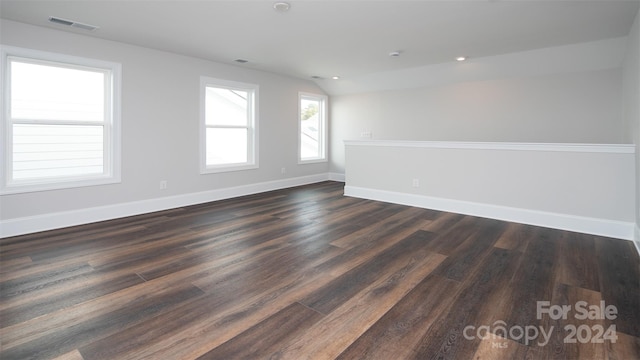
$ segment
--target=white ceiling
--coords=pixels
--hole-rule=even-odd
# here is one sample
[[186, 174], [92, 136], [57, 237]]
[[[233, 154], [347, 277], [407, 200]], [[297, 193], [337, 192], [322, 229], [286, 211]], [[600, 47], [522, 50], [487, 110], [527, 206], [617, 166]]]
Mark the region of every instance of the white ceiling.
[[[92, 0], [62, 1], [0, 0], [0, 17], [16, 21], [208, 59], [219, 62], [235, 64], [234, 59], [245, 59], [250, 62], [242, 66], [308, 79], [314, 75], [326, 78], [337, 75], [344, 79], [455, 61], [455, 56], [464, 55], [474, 58], [618, 37], [628, 35], [640, 5], [640, 1], [582, 1], [576, 0], [554, 1], [407, 1], [401, 0], [387, 1], [289, 0], [291, 7], [287, 13], [278, 13], [272, 8], [274, 1], [266, 0], [253, 1], [241, 0], [108, 1]], [[49, 15], [99, 26], [98, 30], [90, 32], [48, 23]], [[390, 51], [401, 50], [401, 57], [388, 57]]]

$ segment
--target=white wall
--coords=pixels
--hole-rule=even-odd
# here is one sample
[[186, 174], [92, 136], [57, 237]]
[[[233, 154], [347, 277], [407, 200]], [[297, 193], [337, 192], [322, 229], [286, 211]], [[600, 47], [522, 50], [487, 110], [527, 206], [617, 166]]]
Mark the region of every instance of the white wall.
[[634, 189], [635, 185], [634, 148], [630, 144], [610, 145], [541, 144], [507, 143], [381, 141], [347, 141], [346, 194], [371, 199], [395, 202], [435, 209], [508, 220], [627, 239], [632, 239], [635, 213]]
[[[1, 196], [0, 220], [7, 220], [172, 196], [209, 191], [238, 186], [328, 173], [328, 163], [297, 165], [297, 104], [299, 91], [321, 94], [325, 93], [312, 82], [255, 70], [248, 64], [244, 68], [80, 35], [4, 20], [0, 22], [1, 44], [112, 61], [122, 63], [122, 180], [121, 184]], [[198, 163], [199, 79], [201, 75], [259, 85], [259, 169], [217, 174], [200, 175]], [[168, 190], [159, 190], [159, 180], [168, 180]], [[282, 167], [286, 167], [286, 174], [281, 174]]]
[[[625, 127], [622, 117], [622, 73], [621, 64], [624, 52], [620, 39], [613, 40], [511, 54], [481, 59], [470, 59], [468, 63], [442, 65], [437, 67], [450, 77], [440, 75], [436, 84], [431, 77], [411, 81], [415, 85], [421, 80], [426, 86], [404, 89], [397, 89], [333, 96], [331, 100], [331, 126], [332, 172], [344, 172], [344, 140], [359, 139], [362, 132], [370, 131], [375, 139], [460, 141], [586, 143], [625, 143]], [[580, 71], [569, 70], [567, 58], [584, 53], [597, 54], [604, 53], [600, 58], [593, 56], [589, 59], [577, 58], [577, 66]], [[471, 69], [483, 68], [482, 77]], [[519, 61], [518, 65], [507, 66], [511, 60]]]
[[636, 168], [636, 241], [640, 252], [640, 153], [640, 118], [640, 16], [640, 10], [636, 18], [628, 39], [628, 45], [624, 63], [623, 83], [624, 105], [623, 115], [626, 125], [626, 141], [635, 143], [637, 148], [635, 169]]

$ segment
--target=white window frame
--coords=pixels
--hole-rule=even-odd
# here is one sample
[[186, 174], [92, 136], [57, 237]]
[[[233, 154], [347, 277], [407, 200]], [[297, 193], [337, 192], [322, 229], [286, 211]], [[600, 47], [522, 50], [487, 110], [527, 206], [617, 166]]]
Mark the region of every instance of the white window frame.
[[[205, 174], [255, 169], [259, 168], [259, 162], [258, 151], [259, 147], [258, 124], [258, 105], [259, 85], [214, 78], [212, 77], [201, 76], [200, 81], [200, 173]], [[249, 94], [247, 101], [248, 117], [247, 126], [231, 126], [207, 125], [205, 116], [206, 112], [206, 87], [214, 87], [232, 90], [245, 91]], [[247, 161], [240, 163], [209, 165], [206, 162], [206, 144], [207, 146], [206, 132], [207, 128], [247, 128]]]
[[[328, 96], [322, 94], [318, 94], [305, 92], [299, 92], [298, 101], [298, 164], [304, 164], [326, 162], [328, 161], [328, 128], [327, 124], [328, 112]], [[319, 109], [319, 143], [321, 155], [319, 157], [302, 159], [302, 99], [310, 99], [320, 101], [321, 105]]]
[[[0, 176], [0, 194], [9, 194], [42, 191], [100, 185], [117, 183], [121, 183], [121, 128], [120, 124], [121, 102], [121, 64], [100, 60], [42, 51], [17, 47], [0, 45], [0, 81], [3, 85], [1, 100], [3, 104], [2, 121], [0, 128], [0, 136], [3, 144], [0, 148], [1, 171]], [[69, 68], [84, 69], [93, 69], [103, 71], [108, 74], [109, 83], [105, 92], [105, 120], [99, 124], [103, 125], [103, 172], [99, 174], [25, 180], [12, 180], [13, 136], [13, 125], [19, 123], [30, 123], [26, 120], [14, 121], [11, 117], [11, 82], [9, 70], [9, 58], [15, 58], [38, 64], [50, 64]], [[63, 121], [52, 121], [51, 124], [68, 125]], [[74, 126], [83, 122], [73, 122]], [[90, 124], [97, 125], [96, 121]]]

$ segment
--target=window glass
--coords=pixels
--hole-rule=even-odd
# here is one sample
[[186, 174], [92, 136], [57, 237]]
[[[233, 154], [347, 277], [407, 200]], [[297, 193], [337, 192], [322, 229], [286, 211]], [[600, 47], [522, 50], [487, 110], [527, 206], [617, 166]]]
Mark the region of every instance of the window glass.
[[120, 65], [96, 60], [10, 47], [1, 47], [6, 95], [2, 97], [8, 111], [4, 113], [3, 143], [4, 150], [1, 193], [14, 193], [55, 189], [119, 182], [119, 110], [118, 106]]
[[90, 71], [51, 65], [37, 64], [11, 60], [11, 83], [11, 115], [13, 119], [79, 121], [103, 122], [105, 115], [105, 72], [97, 70]]
[[327, 97], [323, 95], [306, 94], [302, 93], [299, 96], [299, 156], [300, 162], [326, 161], [326, 121], [326, 115]]
[[201, 132], [201, 173], [228, 171], [256, 168], [257, 164], [256, 146], [257, 140], [257, 123], [255, 106], [258, 86], [254, 85], [203, 77], [201, 77]]

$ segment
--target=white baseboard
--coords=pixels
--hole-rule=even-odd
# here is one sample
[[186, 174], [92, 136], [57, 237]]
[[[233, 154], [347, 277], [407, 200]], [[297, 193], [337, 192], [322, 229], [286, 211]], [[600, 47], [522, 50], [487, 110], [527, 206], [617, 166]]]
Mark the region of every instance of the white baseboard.
[[[508, 221], [591, 234], [627, 240], [633, 240], [634, 224], [630, 222], [626, 222], [577, 216], [502, 206], [433, 197], [350, 186], [345, 186], [345, 195], [355, 197], [444, 211]], [[638, 230], [636, 226], [636, 239], [638, 236]]]
[[25, 217], [0, 221], [0, 238], [8, 237], [73, 226], [108, 220], [186, 206], [231, 198], [303, 185], [329, 180], [333, 177], [330, 173], [321, 174], [271, 181], [213, 190], [131, 202], [91, 208]]

